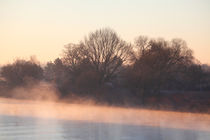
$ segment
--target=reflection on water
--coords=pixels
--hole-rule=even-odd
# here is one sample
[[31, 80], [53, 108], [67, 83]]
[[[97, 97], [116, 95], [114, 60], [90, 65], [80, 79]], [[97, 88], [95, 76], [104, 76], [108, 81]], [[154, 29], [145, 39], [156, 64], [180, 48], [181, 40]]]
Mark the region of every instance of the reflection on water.
[[146, 126], [120, 124], [106, 123], [97, 123], [85, 121], [73, 121], [67, 120], [49, 119], [45, 119], [29, 117], [21, 117], [4, 115], [0, 115], [0, 140], [23, 140], [27, 139], [34, 140], [90, 140], [170, 140], [210, 140], [210, 133], [207, 131], [198, 131], [179, 129], [166, 128]]

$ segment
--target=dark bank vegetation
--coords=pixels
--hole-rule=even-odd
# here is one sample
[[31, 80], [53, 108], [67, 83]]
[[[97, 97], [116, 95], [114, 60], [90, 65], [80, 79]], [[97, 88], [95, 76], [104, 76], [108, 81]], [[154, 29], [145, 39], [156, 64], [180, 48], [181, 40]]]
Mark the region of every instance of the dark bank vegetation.
[[1, 67], [1, 72], [0, 87], [2, 96], [9, 96], [6, 92], [17, 87], [33, 86], [42, 81], [52, 84], [60, 93], [58, 98], [67, 99], [81, 98], [85, 100], [91, 99], [98, 103], [104, 104], [133, 106], [152, 107], [157, 109], [161, 108], [185, 111], [191, 111], [210, 112], [210, 66], [202, 64], [194, 58], [192, 50], [188, 48], [186, 42], [180, 39], [175, 39], [168, 41], [161, 39], [153, 39], [143, 36], [137, 37], [134, 43], [129, 43], [123, 40], [112, 29], [106, 28], [91, 33], [78, 44], [69, 44], [65, 46], [62, 57], [50, 62], [43, 66], [34, 61], [18, 60], [11, 64], [8, 64]]

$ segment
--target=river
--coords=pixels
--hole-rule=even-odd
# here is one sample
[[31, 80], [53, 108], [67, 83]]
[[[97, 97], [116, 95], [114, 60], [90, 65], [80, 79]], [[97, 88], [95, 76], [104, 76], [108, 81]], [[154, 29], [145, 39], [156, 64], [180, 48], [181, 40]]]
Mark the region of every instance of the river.
[[39, 102], [19, 100], [0, 98], [0, 140], [74, 140], [210, 140], [210, 115], [202, 114], [184, 113], [165, 111], [160, 111], [140, 109], [121, 108], [89, 105], [83, 104], [74, 104], [43, 102]]

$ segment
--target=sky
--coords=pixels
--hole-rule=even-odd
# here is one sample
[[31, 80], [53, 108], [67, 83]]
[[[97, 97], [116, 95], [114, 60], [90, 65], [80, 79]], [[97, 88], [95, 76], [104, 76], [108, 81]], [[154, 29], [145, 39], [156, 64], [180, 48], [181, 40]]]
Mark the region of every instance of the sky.
[[69, 43], [77, 43], [91, 32], [101, 28], [108, 27], [114, 29], [119, 35], [123, 39], [129, 42], [133, 42], [136, 37], [140, 35], [144, 35], [153, 38], [165, 38], [166, 40], [170, 40], [174, 38], [180, 38], [185, 40], [190, 48], [194, 51], [194, 55], [202, 63], [206, 63], [210, 64], [210, 0], [0, 0], [0, 65], [11, 63], [16, 59], [28, 59], [32, 56], [36, 56], [38, 60], [44, 63], [51, 60], [52, 62], [56, 57], [61, 57], [64, 46]]

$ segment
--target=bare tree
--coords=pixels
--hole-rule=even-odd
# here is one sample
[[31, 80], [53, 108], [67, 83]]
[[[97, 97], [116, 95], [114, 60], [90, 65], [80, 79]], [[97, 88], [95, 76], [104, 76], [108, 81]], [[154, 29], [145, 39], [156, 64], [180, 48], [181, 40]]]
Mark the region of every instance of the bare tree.
[[135, 40], [135, 50], [136, 48], [135, 52], [137, 53], [136, 56], [139, 57], [141, 56], [139, 55], [144, 55], [145, 50], [148, 49], [149, 45], [149, 41], [148, 37], [144, 36], [138, 36]]
[[69, 43], [71, 44], [66, 45], [64, 50], [63, 53], [63, 59], [62, 57], [64, 64], [68, 66], [72, 72], [76, 70], [78, 66], [86, 57], [87, 56], [86, 54], [86, 50], [83, 49], [85, 48], [81, 45], [79, 44], [75, 44]]
[[193, 51], [187, 47], [187, 45], [185, 41], [181, 39], [173, 39], [170, 43], [172, 54], [171, 56], [172, 56], [169, 62], [173, 64], [179, 64], [181, 63], [187, 65], [191, 65], [193, 63], [194, 59], [193, 55]]
[[70, 44], [64, 52], [64, 61], [69, 64], [72, 68], [83, 61], [88, 61], [93, 69], [101, 75], [101, 81], [102, 83], [110, 80], [120, 69], [119, 69], [122, 64], [127, 61], [129, 56], [130, 56], [131, 50], [131, 45], [120, 39], [118, 35], [112, 30], [108, 28], [97, 30], [96, 31], [89, 34], [89, 36], [85, 37], [84, 41], [83, 41], [78, 45], [74, 45]]
[[178, 78], [183, 77], [182, 75], [186, 75], [187, 72], [189, 67], [194, 63], [194, 58], [192, 54], [192, 51], [189, 49], [184, 41], [179, 39], [175, 39], [169, 42], [162, 39], [157, 39], [159, 40], [149, 40], [147, 45], [147, 49], [145, 49], [143, 55], [140, 55], [139, 57], [134, 63], [129, 75], [132, 82], [129, 82], [136, 88], [140, 90], [152, 90], [156, 92], [157, 92], [161, 89], [165, 88], [168, 84], [173, 82], [174, 81]]
[[89, 36], [85, 38], [85, 41], [81, 43], [87, 51], [88, 52], [87, 57], [92, 63], [96, 70], [99, 71], [102, 76], [102, 81], [107, 81], [111, 78], [118, 72], [119, 68], [128, 58], [130, 56], [131, 46], [124, 41], [120, 39], [118, 35], [112, 30], [108, 28], [104, 28], [106, 29], [101, 29], [89, 34]]

